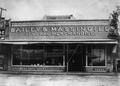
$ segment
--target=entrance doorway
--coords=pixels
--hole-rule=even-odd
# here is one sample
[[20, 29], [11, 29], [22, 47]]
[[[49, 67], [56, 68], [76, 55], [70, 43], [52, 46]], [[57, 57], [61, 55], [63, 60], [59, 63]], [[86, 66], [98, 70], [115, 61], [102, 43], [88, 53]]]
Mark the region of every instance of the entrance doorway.
[[86, 56], [86, 49], [84, 45], [85, 44], [69, 44], [68, 47], [68, 71], [73, 71], [78, 72], [76, 71], [84, 72], [85, 71], [86, 59], [85, 54]]

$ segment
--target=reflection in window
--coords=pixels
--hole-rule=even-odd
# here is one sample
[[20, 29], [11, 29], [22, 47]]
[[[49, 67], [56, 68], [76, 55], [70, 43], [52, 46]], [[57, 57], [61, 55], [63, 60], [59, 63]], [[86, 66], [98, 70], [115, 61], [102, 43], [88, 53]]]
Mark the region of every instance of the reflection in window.
[[96, 45], [98, 46], [89, 46], [88, 49], [88, 61], [87, 59], [88, 63], [88, 66], [105, 66], [105, 51], [104, 47], [100, 46]]
[[48, 44], [35, 44], [33, 45], [14, 45], [13, 48], [13, 65], [31, 65], [38, 66], [53, 65], [53, 66], [56, 65], [63, 66], [63, 60], [64, 54], [63, 45], [61, 44], [56, 44], [52, 45]]

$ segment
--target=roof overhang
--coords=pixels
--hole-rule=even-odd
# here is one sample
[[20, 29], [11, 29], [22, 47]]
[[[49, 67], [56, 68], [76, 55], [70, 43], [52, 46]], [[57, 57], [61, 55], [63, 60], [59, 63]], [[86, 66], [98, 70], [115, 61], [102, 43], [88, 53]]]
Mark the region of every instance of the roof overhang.
[[90, 44], [118, 44], [118, 41], [114, 40], [101, 40], [96, 39], [92, 40], [84, 40], [72, 41], [74, 40], [70, 41], [71, 40], [67, 41], [69, 40], [65, 41], [33, 41], [35, 40], [31, 41], [33, 40], [27, 41], [19, 41], [21, 40], [17, 41], [0, 41], [0, 44], [13, 44], [20, 45], [24, 44], [22, 45], [29, 44], [33, 44], [46, 43], [50, 44], [51, 43], [64, 43], [62, 44], [70, 43], [68, 44], [77, 43]]

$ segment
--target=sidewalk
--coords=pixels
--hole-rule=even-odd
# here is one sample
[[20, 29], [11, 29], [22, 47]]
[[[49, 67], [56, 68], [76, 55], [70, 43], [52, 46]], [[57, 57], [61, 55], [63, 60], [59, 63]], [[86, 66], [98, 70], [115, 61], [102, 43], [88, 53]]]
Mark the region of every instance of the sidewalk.
[[15, 72], [11, 71], [0, 71], [0, 74], [7, 74], [20, 75], [79, 75], [83, 76], [94, 75], [101, 75], [105, 76], [103, 75], [110, 76], [119, 76], [120, 74], [120, 73], [111, 72], [110, 74], [110, 72], [98, 73], [94, 72], [96, 73], [92, 72], [91, 73], [85, 72], [26, 72], [28, 71], [24, 72], [20, 72], [22, 71], [17, 72], [13, 71]]

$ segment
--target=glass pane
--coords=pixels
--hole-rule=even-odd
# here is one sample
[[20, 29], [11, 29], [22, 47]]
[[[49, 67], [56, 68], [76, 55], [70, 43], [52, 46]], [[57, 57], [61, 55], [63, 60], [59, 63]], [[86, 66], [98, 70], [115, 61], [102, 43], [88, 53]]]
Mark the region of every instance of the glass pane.
[[63, 65], [63, 58], [64, 54], [63, 45], [61, 44], [34, 44], [32, 45], [14, 45], [13, 48], [13, 65], [32, 65], [39, 66], [43, 66], [48, 65], [46, 66], [51, 65], [49, 66], [55, 65], [59, 65], [59, 66]]
[[21, 58], [21, 49], [19, 45], [15, 45], [17, 46], [13, 46], [13, 51], [12, 49], [13, 53], [13, 65], [20, 65], [21, 60], [20, 62]]
[[46, 54], [45, 52], [46, 57], [44, 59], [44, 65], [59, 65], [59, 66], [63, 65], [63, 57], [64, 53], [63, 46], [62, 44], [48, 44], [44, 47], [46, 47]]
[[90, 47], [92, 48], [88, 50], [88, 66], [105, 66], [105, 49], [103, 48], [98, 47], [96, 48]]

